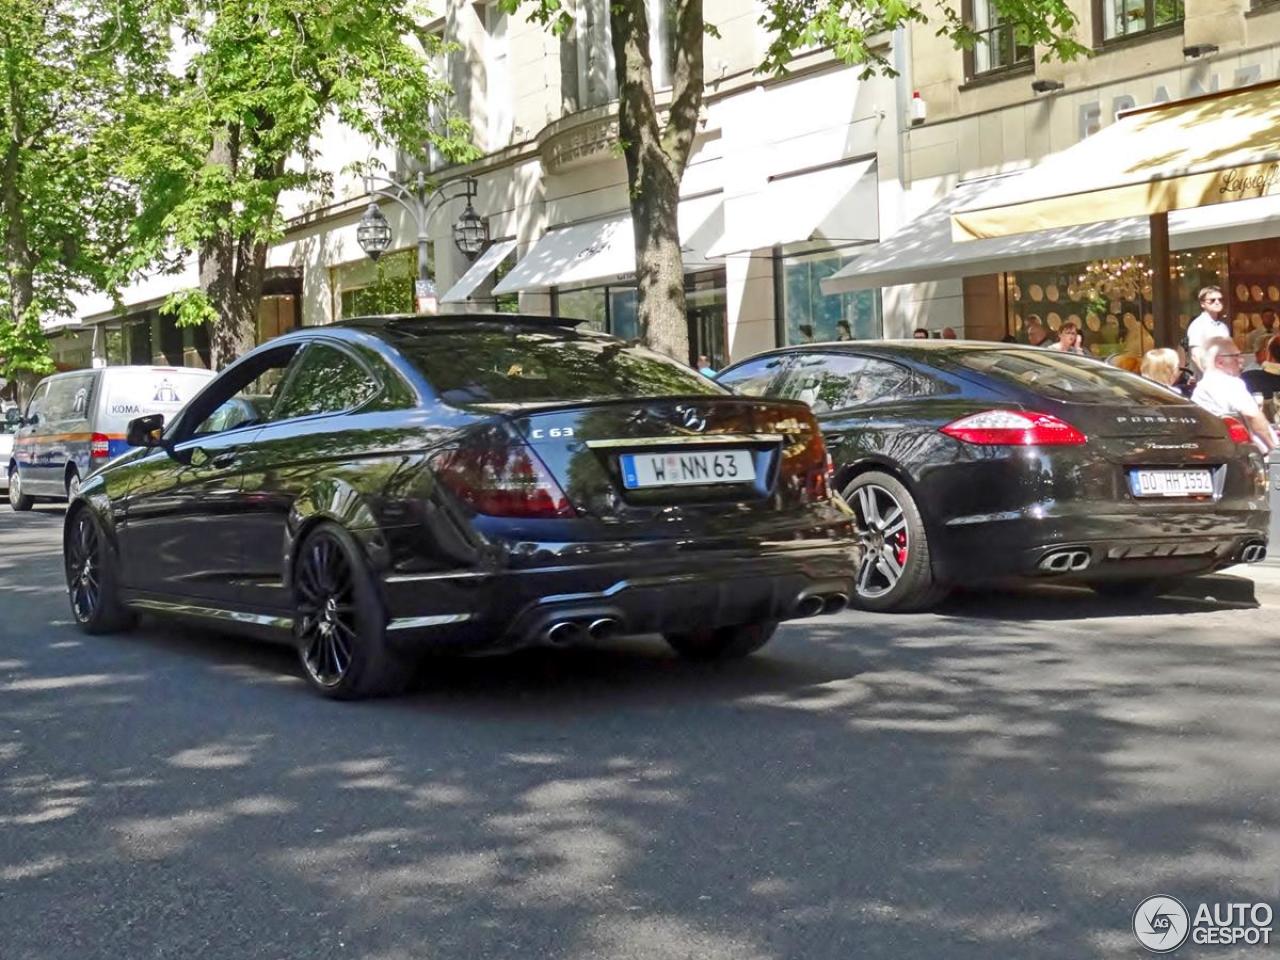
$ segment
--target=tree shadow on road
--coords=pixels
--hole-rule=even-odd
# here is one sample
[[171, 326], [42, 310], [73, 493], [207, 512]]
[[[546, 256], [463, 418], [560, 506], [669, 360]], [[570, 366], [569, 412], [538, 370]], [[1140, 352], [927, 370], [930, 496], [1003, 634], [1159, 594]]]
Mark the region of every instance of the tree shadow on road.
[[[958, 598], [934, 614], [900, 617], [852, 613], [789, 625], [754, 659], [725, 665], [685, 665], [652, 637], [596, 648], [432, 664], [415, 693], [399, 700], [353, 705], [321, 701], [304, 688], [290, 651], [154, 623], [127, 637], [86, 638], [64, 625], [36, 630], [49, 607], [42, 598], [20, 613], [0, 652], [0, 911], [7, 960], [50, 956], [63, 935], [79, 959], [153, 955], [410, 958], [466, 956], [776, 958], [1079, 958], [1137, 954], [1129, 913], [1148, 893], [1174, 893], [1186, 901], [1272, 898], [1280, 811], [1274, 796], [1280, 711], [1273, 690], [1280, 650], [1245, 628], [1249, 610], [1159, 599], [1141, 614], [1094, 617], [1081, 597], [1062, 600], [1077, 616], [1044, 616], [1046, 597], [1036, 590], [1011, 596]], [[43, 556], [24, 574], [42, 588], [58, 583], [57, 557]]]

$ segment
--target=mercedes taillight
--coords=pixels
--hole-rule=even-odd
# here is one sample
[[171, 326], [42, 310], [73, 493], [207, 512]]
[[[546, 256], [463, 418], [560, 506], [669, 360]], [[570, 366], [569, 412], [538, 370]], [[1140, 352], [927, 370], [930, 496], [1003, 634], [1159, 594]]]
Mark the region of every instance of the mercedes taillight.
[[443, 451], [432, 458], [432, 466], [440, 482], [462, 502], [478, 513], [498, 517], [548, 519], [574, 517], [575, 512], [567, 497], [535, 452], [523, 444], [513, 442], [490, 445], [467, 445]]

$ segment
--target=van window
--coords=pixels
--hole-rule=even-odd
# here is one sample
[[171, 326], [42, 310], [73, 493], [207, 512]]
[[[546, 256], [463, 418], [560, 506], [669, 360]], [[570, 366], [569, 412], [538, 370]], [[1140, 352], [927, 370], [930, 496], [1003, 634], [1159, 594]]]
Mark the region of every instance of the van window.
[[42, 416], [50, 421], [61, 421], [86, 418], [90, 394], [93, 383], [93, 374], [59, 377], [50, 381]]
[[137, 417], [158, 413], [163, 414], [168, 424], [176, 415], [214, 376], [211, 372], [196, 368], [116, 369], [107, 368], [103, 373], [105, 401], [99, 408], [101, 420], [97, 428], [102, 432], [124, 434], [129, 421]]

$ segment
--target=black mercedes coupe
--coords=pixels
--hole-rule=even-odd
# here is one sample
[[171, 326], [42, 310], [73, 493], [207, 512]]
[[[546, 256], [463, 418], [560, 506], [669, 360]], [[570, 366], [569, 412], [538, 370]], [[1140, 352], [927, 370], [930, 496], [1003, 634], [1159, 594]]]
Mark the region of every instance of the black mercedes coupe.
[[1269, 514], [1266, 468], [1242, 424], [1218, 418], [1159, 385], [1093, 360], [1043, 349], [986, 342], [914, 340], [812, 344], [761, 354], [723, 371], [717, 379], [743, 396], [805, 401], [816, 413], [835, 466], [835, 484], [855, 511], [865, 550], [851, 600], [866, 609], [906, 611], [930, 607], [951, 587], [1026, 575], [1087, 584], [1106, 594], [1157, 593], [1178, 578], [1265, 558]]
[[703, 659], [745, 656], [768, 642], [779, 621], [843, 609], [860, 551], [848, 507], [829, 488], [829, 460], [812, 411], [799, 402], [741, 398], [677, 362], [623, 341], [544, 317], [473, 316], [373, 318], [296, 331], [264, 344], [219, 375], [167, 425], [156, 415], [129, 424], [130, 451], [86, 479], [64, 522], [65, 569], [74, 619], [91, 634], [124, 629], [139, 612], [192, 618], [294, 640], [309, 683], [330, 698], [361, 698], [403, 690], [421, 653], [477, 653], [657, 631], [680, 655]]

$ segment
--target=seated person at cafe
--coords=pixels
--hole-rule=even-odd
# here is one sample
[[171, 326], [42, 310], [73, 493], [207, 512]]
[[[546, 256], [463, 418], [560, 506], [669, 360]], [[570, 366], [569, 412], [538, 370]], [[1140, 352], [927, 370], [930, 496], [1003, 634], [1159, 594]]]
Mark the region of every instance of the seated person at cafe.
[[1275, 393], [1280, 392], [1280, 336], [1272, 336], [1266, 344], [1263, 363], [1258, 368], [1246, 371], [1241, 375], [1246, 387], [1251, 394], [1261, 393], [1266, 399], [1271, 399]]
[[1201, 354], [1204, 364], [1204, 373], [1192, 395], [1193, 402], [1219, 417], [1232, 417], [1242, 422], [1252, 435], [1255, 445], [1264, 453], [1276, 448], [1276, 439], [1259, 406], [1254, 400], [1240, 375], [1240, 370], [1243, 364], [1243, 353], [1232, 338], [1215, 336], [1206, 339], [1201, 346]]

